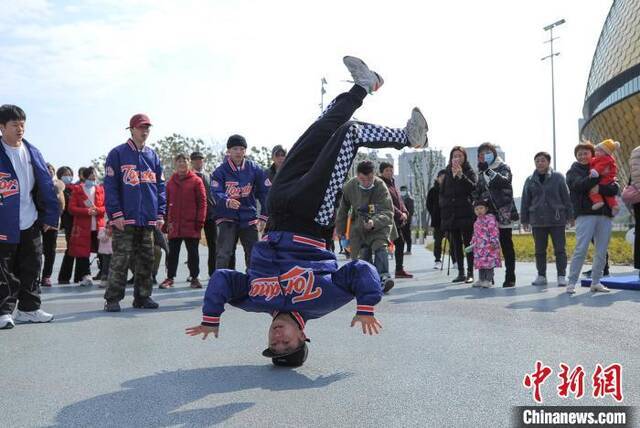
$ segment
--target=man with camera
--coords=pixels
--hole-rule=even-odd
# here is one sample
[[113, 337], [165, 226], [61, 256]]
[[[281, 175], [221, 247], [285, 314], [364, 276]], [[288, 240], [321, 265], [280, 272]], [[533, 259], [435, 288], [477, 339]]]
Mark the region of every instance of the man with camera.
[[351, 222], [350, 231], [348, 236], [352, 257], [370, 262], [372, 261], [381, 279], [385, 294], [395, 285], [389, 274], [389, 267], [388, 242], [396, 239], [397, 233], [393, 220], [394, 209], [390, 193], [383, 181], [374, 175], [374, 164], [369, 161], [362, 161], [357, 166], [357, 176], [348, 181], [343, 188], [343, 193], [336, 220], [336, 231], [339, 236], [345, 235], [350, 214]]

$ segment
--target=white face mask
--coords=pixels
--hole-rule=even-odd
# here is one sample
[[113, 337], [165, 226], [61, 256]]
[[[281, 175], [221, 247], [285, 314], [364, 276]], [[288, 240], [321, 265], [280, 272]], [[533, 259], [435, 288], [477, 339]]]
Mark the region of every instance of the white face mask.
[[367, 191], [365, 190], [370, 190], [374, 187], [374, 183], [372, 181], [372, 183], [369, 187], [365, 187], [361, 184], [360, 183], [358, 184], [360, 189], [364, 190]]

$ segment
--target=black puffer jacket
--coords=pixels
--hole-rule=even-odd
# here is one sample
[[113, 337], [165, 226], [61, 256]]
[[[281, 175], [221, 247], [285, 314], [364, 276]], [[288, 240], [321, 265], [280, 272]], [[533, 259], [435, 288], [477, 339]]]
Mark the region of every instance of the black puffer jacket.
[[485, 170], [479, 172], [476, 187], [473, 196], [474, 200], [482, 200], [489, 201], [490, 207], [490, 213], [494, 214], [496, 218], [501, 226], [506, 226], [519, 219], [518, 212], [514, 202], [512, 184], [512, 174], [510, 168], [499, 157]]
[[441, 230], [472, 229], [475, 217], [472, 201], [472, 193], [475, 189], [476, 185], [476, 174], [466, 161], [463, 165], [462, 177], [458, 178], [453, 176], [451, 168], [451, 164], [447, 166], [444, 180], [439, 193], [439, 202], [441, 214]]
[[[598, 184], [599, 178], [592, 178], [589, 176], [590, 170], [589, 165], [583, 165], [578, 162], [574, 162], [566, 175], [567, 184], [569, 188], [571, 201], [573, 208], [575, 217], [583, 215], [604, 215], [609, 217], [613, 217], [610, 207], [606, 204], [601, 208], [597, 210], [592, 210], [591, 207], [593, 203], [589, 197], [589, 190]], [[599, 185], [599, 193], [604, 196], [614, 196], [618, 194], [619, 190], [619, 186], [616, 182], [608, 185]]]
[[436, 180], [434, 184], [427, 194], [426, 208], [430, 215], [431, 221], [430, 226], [436, 228], [441, 228], [441, 213], [439, 203], [439, 190], [440, 186]]

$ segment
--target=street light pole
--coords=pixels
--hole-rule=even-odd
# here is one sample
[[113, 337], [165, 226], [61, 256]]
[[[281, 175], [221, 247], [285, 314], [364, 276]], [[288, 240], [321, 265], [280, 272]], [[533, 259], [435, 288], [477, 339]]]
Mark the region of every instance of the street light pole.
[[553, 28], [563, 24], [566, 22], [564, 19], [558, 21], [543, 28], [546, 31], [550, 31], [550, 37], [548, 41], [545, 41], [545, 43], [550, 43], [550, 55], [547, 56], [541, 59], [543, 61], [547, 59], [551, 59], [551, 81], [552, 103], [552, 122], [553, 144], [553, 167], [556, 171], [556, 137], [555, 114], [555, 96], [554, 73], [554, 56], [557, 56], [561, 53], [557, 52], [554, 52], [553, 43], [555, 39], [553, 36]]
[[324, 94], [326, 93], [325, 86], [327, 83], [325, 77], [322, 77], [321, 80], [321, 101], [319, 105], [320, 107], [320, 113], [321, 115], [324, 111]]

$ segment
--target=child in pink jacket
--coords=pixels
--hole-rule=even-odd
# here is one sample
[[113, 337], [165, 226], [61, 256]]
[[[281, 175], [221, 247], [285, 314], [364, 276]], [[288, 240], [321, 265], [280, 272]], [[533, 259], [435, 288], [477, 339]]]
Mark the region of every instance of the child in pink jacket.
[[494, 268], [501, 267], [499, 232], [498, 224], [494, 215], [488, 213], [489, 206], [487, 201], [480, 200], [474, 203], [474, 210], [477, 218], [474, 224], [473, 236], [471, 241], [474, 257], [474, 267], [479, 270], [479, 280], [472, 286], [477, 287], [491, 288], [493, 284], [494, 272]]

